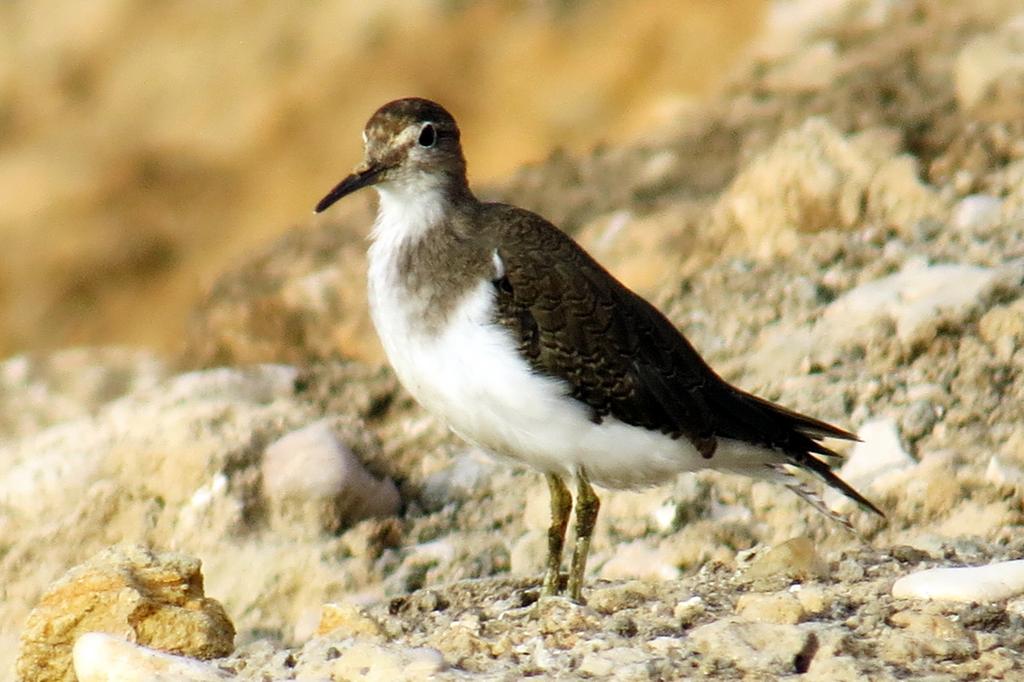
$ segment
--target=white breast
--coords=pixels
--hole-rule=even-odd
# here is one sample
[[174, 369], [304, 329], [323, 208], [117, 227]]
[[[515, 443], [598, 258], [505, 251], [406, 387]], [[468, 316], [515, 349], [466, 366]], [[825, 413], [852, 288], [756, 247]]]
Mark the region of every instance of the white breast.
[[455, 432], [493, 453], [518, 459], [541, 471], [571, 476], [582, 465], [595, 483], [614, 488], [647, 486], [669, 481], [676, 473], [712, 466], [756, 475], [766, 460], [744, 443], [722, 442], [713, 460], [704, 460], [685, 438], [675, 439], [607, 417], [599, 425], [592, 422], [584, 405], [567, 398], [568, 385], [563, 381], [534, 373], [518, 352], [508, 331], [493, 322], [494, 288], [487, 280], [465, 295], [442, 332], [430, 335], [418, 321], [421, 313], [400, 282], [394, 257], [404, 240], [422, 235], [439, 214], [420, 194], [415, 211], [384, 191], [369, 257], [369, 290], [371, 314], [388, 358], [403, 385], [426, 409], [446, 420]]

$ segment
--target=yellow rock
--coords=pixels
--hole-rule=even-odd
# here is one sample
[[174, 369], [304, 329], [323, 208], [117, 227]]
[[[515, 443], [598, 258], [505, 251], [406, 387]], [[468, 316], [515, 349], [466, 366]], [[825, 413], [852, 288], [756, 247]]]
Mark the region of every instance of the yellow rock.
[[346, 603], [329, 603], [322, 606], [320, 623], [317, 628], [316, 635], [324, 635], [330, 633], [336, 636], [369, 637], [378, 637], [383, 633], [380, 624], [363, 610], [354, 604]]
[[810, 539], [801, 536], [786, 541], [770, 549], [755, 559], [745, 574], [745, 579], [754, 580], [779, 576], [803, 580], [823, 577], [827, 572], [827, 565], [817, 553]]
[[72, 647], [80, 635], [92, 632], [109, 633], [150, 648], [203, 659], [222, 657], [233, 652], [234, 627], [219, 602], [204, 596], [200, 560], [177, 553], [157, 553], [140, 546], [116, 546], [104, 550], [88, 561], [72, 569], [50, 587], [30, 614], [21, 637], [16, 669], [19, 679], [41, 682], [58, 681], [74, 682], [76, 678], [72, 668]]
[[770, 594], [749, 593], [741, 595], [737, 602], [736, 613], [745, 620], [763, 623], [788, 624], [798, 624], [805, 616], [804, 608], [796, 597], [786, 591]]

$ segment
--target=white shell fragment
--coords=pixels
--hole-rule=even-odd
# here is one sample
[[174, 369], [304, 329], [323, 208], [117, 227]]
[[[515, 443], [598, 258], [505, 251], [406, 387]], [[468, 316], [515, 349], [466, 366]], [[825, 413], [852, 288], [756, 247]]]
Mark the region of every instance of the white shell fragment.
[[86, 633], [78, 639], [73, 650], [74, 672], [80, 682], [179, 682], [183, 680], [194, 682], [217, 682], [228, 679], [228, 675], [211, 665], [195, 659], [169, 654], [131, 643], [119, 637], [103, 633]]
[[896, 581], [892, 588], [893, 598], [909, 598], [981, 603], [1001, 601], [1024, 593], [1024, 560], [1016, 560], [982, 566], [930, 569], [911, 574]]

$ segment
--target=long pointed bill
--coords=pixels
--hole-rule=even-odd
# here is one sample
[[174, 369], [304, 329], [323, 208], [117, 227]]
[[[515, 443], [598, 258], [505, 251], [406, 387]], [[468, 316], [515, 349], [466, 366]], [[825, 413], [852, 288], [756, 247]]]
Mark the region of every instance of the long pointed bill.
[[345, 178], [322, 199], [318, 203], [315, 208], [315, 213], [321, 213], [343, 197], [357, 190], [374, 183], [380, 174], [386, 169], [382, 166], [378, 166], [354, 173]]

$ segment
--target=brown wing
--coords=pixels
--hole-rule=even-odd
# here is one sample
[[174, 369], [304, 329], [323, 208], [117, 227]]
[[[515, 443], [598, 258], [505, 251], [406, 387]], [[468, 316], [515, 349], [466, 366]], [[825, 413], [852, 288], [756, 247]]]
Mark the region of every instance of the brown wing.
[[499, 212], [504, 248], [497, 249], [504, 270], [495, 281], [498, 322], [514, 333], [519, 351], [535, 371], [565, 380], [573, 398], [588, 406], [595, 423], [609, 416], [629, 424], [689, 439], [704, 457], [712, 458], [719, 438], [737, 439], [786, 453], [793, 464], [808, 468], [868, 509], [879, 510], [833, 474], [826, 464], [811, 454], [836, 455], [817, 440], [826, 437], [857, 439], [852, 433], [753, 396], [724, 382], [704, 361], [682, 334], [652, 305], [626, 288], [565, 234], [533, 213], [502, 205], [490, 205], [490, 210]]

